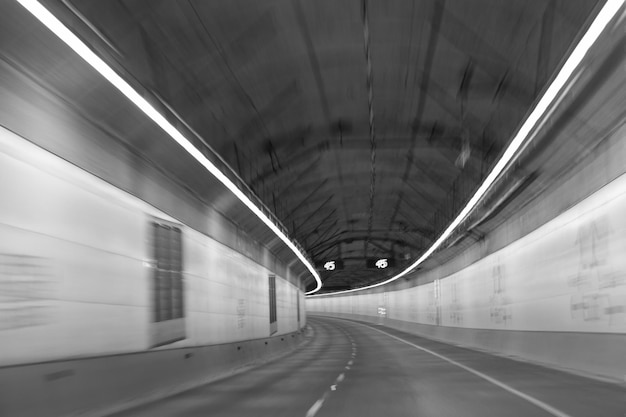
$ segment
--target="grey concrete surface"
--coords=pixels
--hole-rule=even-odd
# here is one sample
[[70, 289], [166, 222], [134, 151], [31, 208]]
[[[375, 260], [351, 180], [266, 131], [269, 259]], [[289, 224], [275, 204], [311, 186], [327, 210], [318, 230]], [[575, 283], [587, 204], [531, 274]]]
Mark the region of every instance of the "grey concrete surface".
[[612, 380], [618, 382], [626, 381], [623, 364], [626, 357], [626, 334], [618, 333], [582, 332], [521, 331], [494, 329], [477, 329], [432, 325], [359, 314], [313, 312], [309, 314], [362, 321], [372, 324], [382, 323], [389, 328], [443, 342], [519, 359], [545, 366], [585, 375], [594, 378]]
[[182, 392], [282, 356], [296, 348], [305, 338], [303, 331], [268, 338], [215, 345], [176, 349], [167, 349], [97, 357], [0, 367], [0, 417], [75, 417], [80, 416], [99, 417], [140, 404], [160, 399], [178, 392]]
[[310, 340], [293, 353], [244, 373], [238, 374], [168, 398], [114, 415], [115, 417], [130, 416], [149, 416], [154, 417], [181, 416], [305, 416], [308, 409], [331, 384], [338, 373], [349, 359], [351, 352], [351, 347], [348, 337], [343, 329], [330, 320], [315, 319], [306, 333]]
[[624, 416], [626, 412], [626, 390], [624, 385], [604, 382], [434, 341], [378, 325], [341, 319], [314, 316], [309, 318], [312, 335], [310, 342], [288, 356], [245, 372], [114, 416], [145, 416], [301, 416], [305, 417], [356, 416], [561, 416]]

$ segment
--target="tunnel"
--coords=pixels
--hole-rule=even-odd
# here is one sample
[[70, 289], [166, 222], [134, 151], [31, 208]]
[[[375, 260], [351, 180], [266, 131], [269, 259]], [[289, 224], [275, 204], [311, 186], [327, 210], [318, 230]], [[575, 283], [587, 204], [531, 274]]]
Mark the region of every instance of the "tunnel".
[[342, 417], [395, 416], [626, 416], [626, 8], [623, 0], [210, 0], [3, 0], [0, 6], [0, 417], [158, 416]]

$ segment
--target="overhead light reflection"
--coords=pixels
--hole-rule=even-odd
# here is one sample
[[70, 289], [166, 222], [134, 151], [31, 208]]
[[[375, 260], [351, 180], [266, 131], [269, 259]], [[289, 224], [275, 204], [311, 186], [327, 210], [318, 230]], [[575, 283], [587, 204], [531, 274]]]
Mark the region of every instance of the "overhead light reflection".
[[314, 277], [316, 282], [316, 288], [306, 294], [316, 293], [322, 286], [321, 278], [311, 263], [307, 260], [305, 256], [271, 219], [265, 215], [259, 207], [255, 204], [225, 175], [210, 161], [179, 131], [129, 84], [51, 13], [36, 0], [15, 0], [20, 4], [80, 56], [84, 60], [103, 76], [192, 156], [200, 163], [218, 180], [226, 187], [288, 246]]
[[400, 278], [411, 272], [435, 252], [469, 214], [494, 182], [518, 153], [521, 148], [532, 141], [535, 136], [530, 134], [539, 121], [562, 90], [588, 51], [608, 24], [615, 16], [624, 3], [624, 0], [608, 0], [566, 61], [555, 78], [520, 128], [501, 158], [463, 209], [440, 236], [420, 258], [398, 274], [384, 281], [371, 285], [359, 288], [315, 295], [313, 297], [343, 294], [374, 288], [387, 284]]

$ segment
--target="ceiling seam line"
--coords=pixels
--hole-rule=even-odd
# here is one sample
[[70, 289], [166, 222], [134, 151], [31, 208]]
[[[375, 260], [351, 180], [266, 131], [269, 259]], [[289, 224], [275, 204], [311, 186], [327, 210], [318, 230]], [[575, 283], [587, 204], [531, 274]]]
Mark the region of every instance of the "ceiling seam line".
[[212, 36], [196, 8], [193, 4], [192, 0], [188, 0], [188, 3], [210, 41], [212, 42], [234, 81], [250, 104], [259, 121], [260, 124], [268, 137], [271, 135], [257, 107], [252, 98], [243, 86], [231, 67], [225, 54], [223, 49], [216, 39]]
[[[311, 33], [305, 16], [303, 12], [301, 2], [297, 0], [292, 3], [292, 7], [299, 25], [300, 31], [306, 47], [307, 56], [312, 69], [315, 85], [321, 102], [322, 112], [328, 126], [331, 126], [331, 119], [330, 108], [325, 90], [326, 90], [320, 67], [319, 61], [315, 52], [315, 48], [311, 37]], [[343, 172], [338, 152], [334, 152], [335, 165], [340, 186], [343, 190], [344, 184]], [[340, 199], [345, 225], [349, 224], [345, 201], [342, 197], [336, 197]], [[341, 213], [337, 215], [339, 219]]]
[[367, 247], [369, 238], [372, 228], [374, 209], [375, 185], [376, 179], [376, 142], [374, 118], [373, 76], [371, 53], [370, 35], [369, 24], [368, 7], [367, 0], [362, 0], [362, 13], [364, 44], [364, 49], [366, 64], [366, 81], [368, 97], [369, 126], [370, 146], [370, 186], [369, 205], [368, 228], [368, 236], [364, 243], [364, 256], [367, 256]]

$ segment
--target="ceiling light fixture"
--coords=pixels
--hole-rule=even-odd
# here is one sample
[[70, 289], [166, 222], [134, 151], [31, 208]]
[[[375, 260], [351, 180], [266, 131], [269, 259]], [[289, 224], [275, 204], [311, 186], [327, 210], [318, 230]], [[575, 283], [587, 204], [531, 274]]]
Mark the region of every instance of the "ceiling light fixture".
[[563, 90], [566, 84], [586, 54], [609, 23], [615, 16], [624, 3], [624, 0], [608, 0], [602, 8], [584, 35], [574, 49], [552, 82], [527, 118], [523, 123], [500, 159], [464, 208], [439, 237], [421, 257], [397, 275], [379, 283], [349, 290], [338, 291], [326, 294], [310, 295], [310, 297], [331, 296], [365, 290], [381, 286], [396, 280], [411, 272], [437, 250], [474, 208], [490, 187], [508, 165], [518, 154], [520, 150], [533, 140], [535, 136], [531, 134], [533, 130], [557, 97]]
[[289, 247], [314, 277], [316, 282], [316, 288], [306, 294], [316, 293], [322, 286], [321, 278], [313, 266], [298, 248], [268, 216], [253, 202], [216, 166], [210, 161], [177, 129], [129, 84], [50, 12], [36, 0], [15, 0], [20, 4], [105, 78], [163, 130], [201, 164], [219, 181], [225, 186]]

